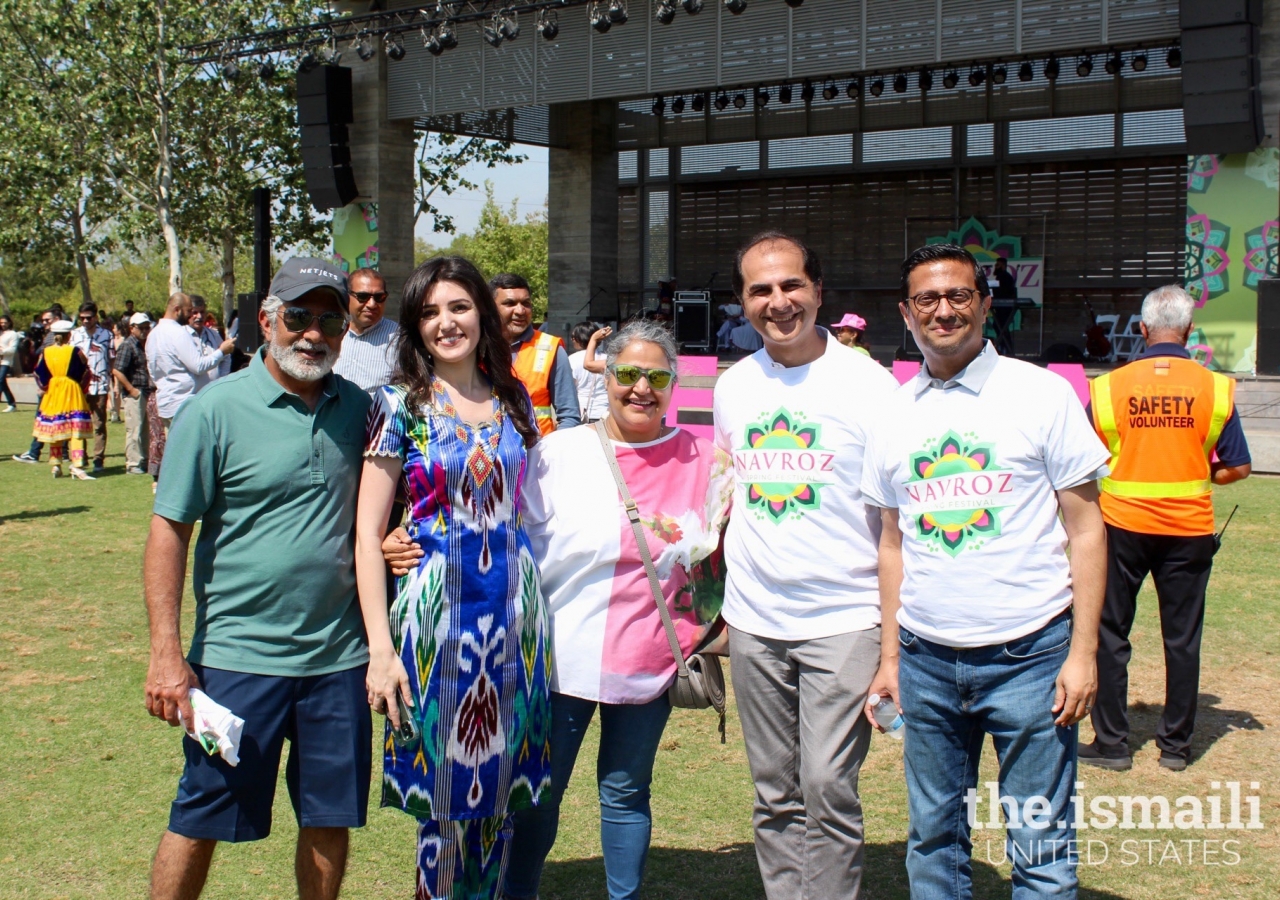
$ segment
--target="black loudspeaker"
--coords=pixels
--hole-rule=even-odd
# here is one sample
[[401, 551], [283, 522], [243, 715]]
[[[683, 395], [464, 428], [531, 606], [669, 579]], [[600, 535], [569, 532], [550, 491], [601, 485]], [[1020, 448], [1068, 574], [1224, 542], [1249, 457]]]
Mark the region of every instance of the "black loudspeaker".
[[1261, 26], [1262, 19], [1263, 0], [1180, 0], [1180, 28], [1185, 29], [1202, 28], [1230, 24], [1250, 24]]
[[1280, 375], [1280, 279], [1269, 278], [1261, 280], [1258, 285], [1257, 300], [1257, 333], [1255, 359], [1257, 374]]
[[322, 211], [344, 206], [354, 201], [359, 194], [351, 167], [348, 126], [354, 121], [354, 113], [351, 69], [333, 65], [325, 65], [297, 71], [298, 122], [301, 132], [301, 145], [307, 189], [315, 208]]
[[710, 312], [710, 301], [703, 292], [678, 292], [674, 299], [674, 312], [673, 321], [676, 341], [680, 345], [689, 349], [697, 349], [710, 350], [712, 343]]
[[1243, 58], [1247, 58], [1257, 54], [1258, 45], [1258, 27], [1246, 24], [1187, 30], [1182, 33], [1182, 54], [1184, 63]]
[[1188, 63], [1184, 63], [1181, 69], [1185, 95], [1204, 94], [1233, 91], [1243, 91], [1261, 83], [1260, 61], [1256, 57], [1251, 59], [1243, 58]]

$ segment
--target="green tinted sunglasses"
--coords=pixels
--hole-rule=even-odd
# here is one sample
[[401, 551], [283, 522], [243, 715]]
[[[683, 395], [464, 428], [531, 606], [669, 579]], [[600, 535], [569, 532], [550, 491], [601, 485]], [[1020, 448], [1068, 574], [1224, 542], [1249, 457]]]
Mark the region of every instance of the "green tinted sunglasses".
[[643, 377], [647, 379], [650, 386], [653, 390], [661, 391], [670, 386], [676, 376], [674, 372], [667, 369], [657, 368], [642, 368], [634, 365], [614, 364], [607, 368], [613, 374], [618, 383], [623, 386], [633, 386]]
[[346, 317], [337, 312], [328, 312], [321, 314], [315, 314], [304, 308], [298, 307], [285, 307], [280, 314], [285, 328], [292, 333], [302, 333], [314, 322], [318, 320], [321, 333], [329, 338], [341, 336], [345, 330], [347, 322]]

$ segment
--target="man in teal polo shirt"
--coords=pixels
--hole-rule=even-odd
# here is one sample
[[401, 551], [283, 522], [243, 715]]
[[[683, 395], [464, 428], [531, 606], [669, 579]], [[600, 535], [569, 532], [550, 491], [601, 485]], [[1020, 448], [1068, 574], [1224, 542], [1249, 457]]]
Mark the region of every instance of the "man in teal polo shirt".
[[[196, 898], [203, 886], [217, 841], [252, 841], [267, 837], [283, 741], [291, 741], [286, 778], [299, 829], [296, 866], [300, 898], [336, 899], [345, 869], [349, 828], [365, 825], [370, 775], [371, 722], [365, 687], [367, 649], [356, 591], [353, 528], [369, 397], [362, 389], [331, 373], [346, 330], [346, 276], [322, 260], [293, 258], [281, 266], [258, 318], [268, 344], [246, 369], [218, 380], [183, 406], [170, 432], [145, 554], [144, 578], [152, 644], [145, 696], [149, 713], [177, 725], [194, 721], [188, 690], [198, 688], [245, 721], [237, 766], [209, 754], [189, 735], [183, 742], [186, 764], [152, 870], [151, 898]], [[196, 608], [194, 635], [186, 658], [182, 654], [180, 611], [188, 545], [198, 520], [193, 580]]]

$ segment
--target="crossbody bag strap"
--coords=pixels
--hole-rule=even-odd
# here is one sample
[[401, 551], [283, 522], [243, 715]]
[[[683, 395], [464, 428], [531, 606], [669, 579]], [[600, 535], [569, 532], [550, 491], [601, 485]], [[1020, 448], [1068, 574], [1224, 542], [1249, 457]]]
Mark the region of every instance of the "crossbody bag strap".
[[651, 590], [663, 624], [680, 677], [688, 678], [688, 671], [677, 636], [652, 559], [637, 507], [629, 491], [617, 461], [614, 449], [605, 428], [603, 419], [594, 426], [624, 505], [625, 510], [632, 527]]

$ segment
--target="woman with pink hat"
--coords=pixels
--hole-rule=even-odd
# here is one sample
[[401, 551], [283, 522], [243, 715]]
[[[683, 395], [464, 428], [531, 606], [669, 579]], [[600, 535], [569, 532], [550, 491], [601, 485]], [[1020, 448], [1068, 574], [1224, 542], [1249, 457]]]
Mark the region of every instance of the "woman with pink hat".
[[832, 330], [840, 343], [864, 354], [870, 356], [869, 348], [863, 336], [867, 326], [865, 319], [853, 313], [846, 313], [839, 322], [832, 324]]

